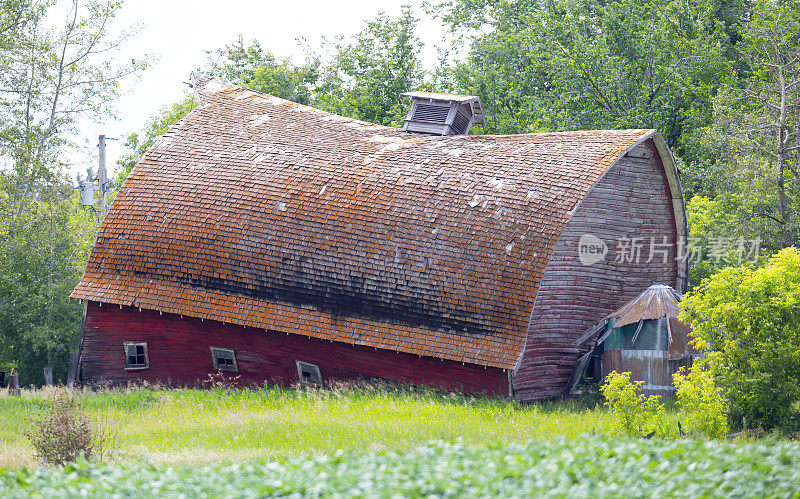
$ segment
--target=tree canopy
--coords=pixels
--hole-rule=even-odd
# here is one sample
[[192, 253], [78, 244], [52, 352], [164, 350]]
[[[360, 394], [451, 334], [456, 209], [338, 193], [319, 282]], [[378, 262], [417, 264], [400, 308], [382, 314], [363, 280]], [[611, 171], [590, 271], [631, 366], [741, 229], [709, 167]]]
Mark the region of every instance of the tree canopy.
[[109, 35], [109, 27], [121, 7], [120, 1], [82, 2], [78, 0], [57, 3], [43, 0], [5, 0], [0, 9], [0, 182], [0, 346], [0, 366], [24, 365], [20, 379], [23, 384], [43, 380], [42, 366], [52, 365], [57, 379], [65, 379], [68, 350], [76, 348], [81, 311], [78, 303], [69, 304], [67, 298], [81, 274], [96, 232], [95, 218], [83, 211], [65, 172], [65, 151], [69, 148], [74, 127], [81, 117], [109, 114], [112, 102], [118, 94], [120, 81], [142, 69], [145, 63], [139, 61], [117, 64], [109, 61], [109, 57], [132, 33], [125, 29], [116, 38]]

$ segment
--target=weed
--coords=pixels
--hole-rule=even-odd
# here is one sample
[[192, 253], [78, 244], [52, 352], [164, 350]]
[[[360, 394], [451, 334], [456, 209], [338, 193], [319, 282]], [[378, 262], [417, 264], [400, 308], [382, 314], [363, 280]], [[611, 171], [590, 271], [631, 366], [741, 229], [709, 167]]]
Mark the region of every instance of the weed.
[[95, 429], [89, 419], [77, 404], [74, 398], [66, 392], [61, 392], [50, 400], [46, 413], [31, 420], [31, 427], [26, 434], [37, 454], [45, 463], [59, 465], [69, 462], [74, 462], [81, 455], [88, 459], [96, 455], [102, 454], [103, 444], [103, 434]]
[[663, 422], [665, 410], [663, 405], [659, 403], [659, 396], [646, 397], [639, 392], [643, 381], [631, 381], [629, 372], [618, 373], [612, 370], [601, 389], [606, 401], [616, 419], [616, 433], [628, 436], [642, 436], [646, 434], [651, 436], [663, 428]]

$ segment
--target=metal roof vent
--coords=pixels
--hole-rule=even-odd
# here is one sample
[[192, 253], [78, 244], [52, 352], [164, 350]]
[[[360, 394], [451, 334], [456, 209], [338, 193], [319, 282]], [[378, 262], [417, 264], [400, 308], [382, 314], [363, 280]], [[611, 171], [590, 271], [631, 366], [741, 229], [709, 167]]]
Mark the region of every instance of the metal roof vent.
[[405, 119], [403, 130], [410, 132], [437, 135], [466, 135], [473, 124], [486, 124], [484, 112], [479, 97], [472, 96], [423, 92], [405, 92], [400, 97], [411, 97], [412, 103]]

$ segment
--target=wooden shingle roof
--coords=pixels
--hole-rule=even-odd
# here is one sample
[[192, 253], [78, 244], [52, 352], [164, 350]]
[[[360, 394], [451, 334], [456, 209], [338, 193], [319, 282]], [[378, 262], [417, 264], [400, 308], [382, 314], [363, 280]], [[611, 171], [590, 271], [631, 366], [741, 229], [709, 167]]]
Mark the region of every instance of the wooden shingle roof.
[[199, 107], [177, 124], [143, 157], [120, 190], [103, 223], [84, 275], [71, 297], [132, 306], [253, 327], [502, 368], [513, 368], [524, 345], [527, 324], [540, 280], [552, 250], [572, 211], [606, 170], [631, 147], [656, 133], [651, 130], [594, 131], [502, 136], [424, 136], [350, 119], [210, 79], [198, 80]]

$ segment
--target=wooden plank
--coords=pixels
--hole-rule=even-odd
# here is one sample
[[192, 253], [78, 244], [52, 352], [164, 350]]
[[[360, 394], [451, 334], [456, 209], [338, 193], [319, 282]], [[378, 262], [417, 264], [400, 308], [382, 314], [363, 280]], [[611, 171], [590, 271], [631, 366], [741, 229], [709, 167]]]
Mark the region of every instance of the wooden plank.
[[[362, 346], [328, 341], [296, 334], [244, 327], [205, 320], [193, 319], [131, 307], [103, 306], [91, 302], [87, 312], [84, 347], [81, 358], [84, 382], [106, 381], [116, 384], [145, 381], [176, 386], [199, 386], [214, 370], [210, 346], [235, 350], [237, 366], [242, 383], [262, 385], [265, 381], [283, 386], [298, 382], [296, 360], [319, 366], [325, 383], [334, 380], [382, 379], [403, 383], [421, 384], [472, 393], [508, 397], [508, 376], [505, 370]], [[132, 371], [124, 370], [123, 341], [143, 341], [148, 343], [149, 369]]]
[[572, 343], [572, 346], [579, 346], [583, 344], [587, 341], [593, 336], [601, 331], [605, 327], [608, 322], [608, 319], [604, 319], [588, 329], [584, 334]]
[[594, 349], [592, 349], [585, 353], [579, 360], [568, 383], [565, 391], [565, 395], [570, 395], [577, 387], [586, 371]]
[[[653, 154], [637, 152], [641, 159], [627, 156], [620, 159], [591, 190], [576, 208], [555, 246], [536, 294], [536, 303], [531, 315], [525, 348], [514, 377], [515, 396], [519, 401], [562, 395], [577, 362], [587, 346], [584, 339], [583, 348], [576, 341], [599, 321], [621, 307], [655, 282], [674, 286], [677, 281], [676, 251], [674, 245], [665, 264], [658, 257], [646, 265], [647, 254], [641, 262], [617, 261], [613, 254], [591, 265], [584, 265], [577, 256], [581, 237], [589, 233], [608, 243], [636, 234], [667, 236], [669, 244], [674, 244], [676, 231], [667, 181], [653, 141], [649, 139], [637, 147], [648, 148]], [[597, 342], [608, 341], [601, 337]]]

